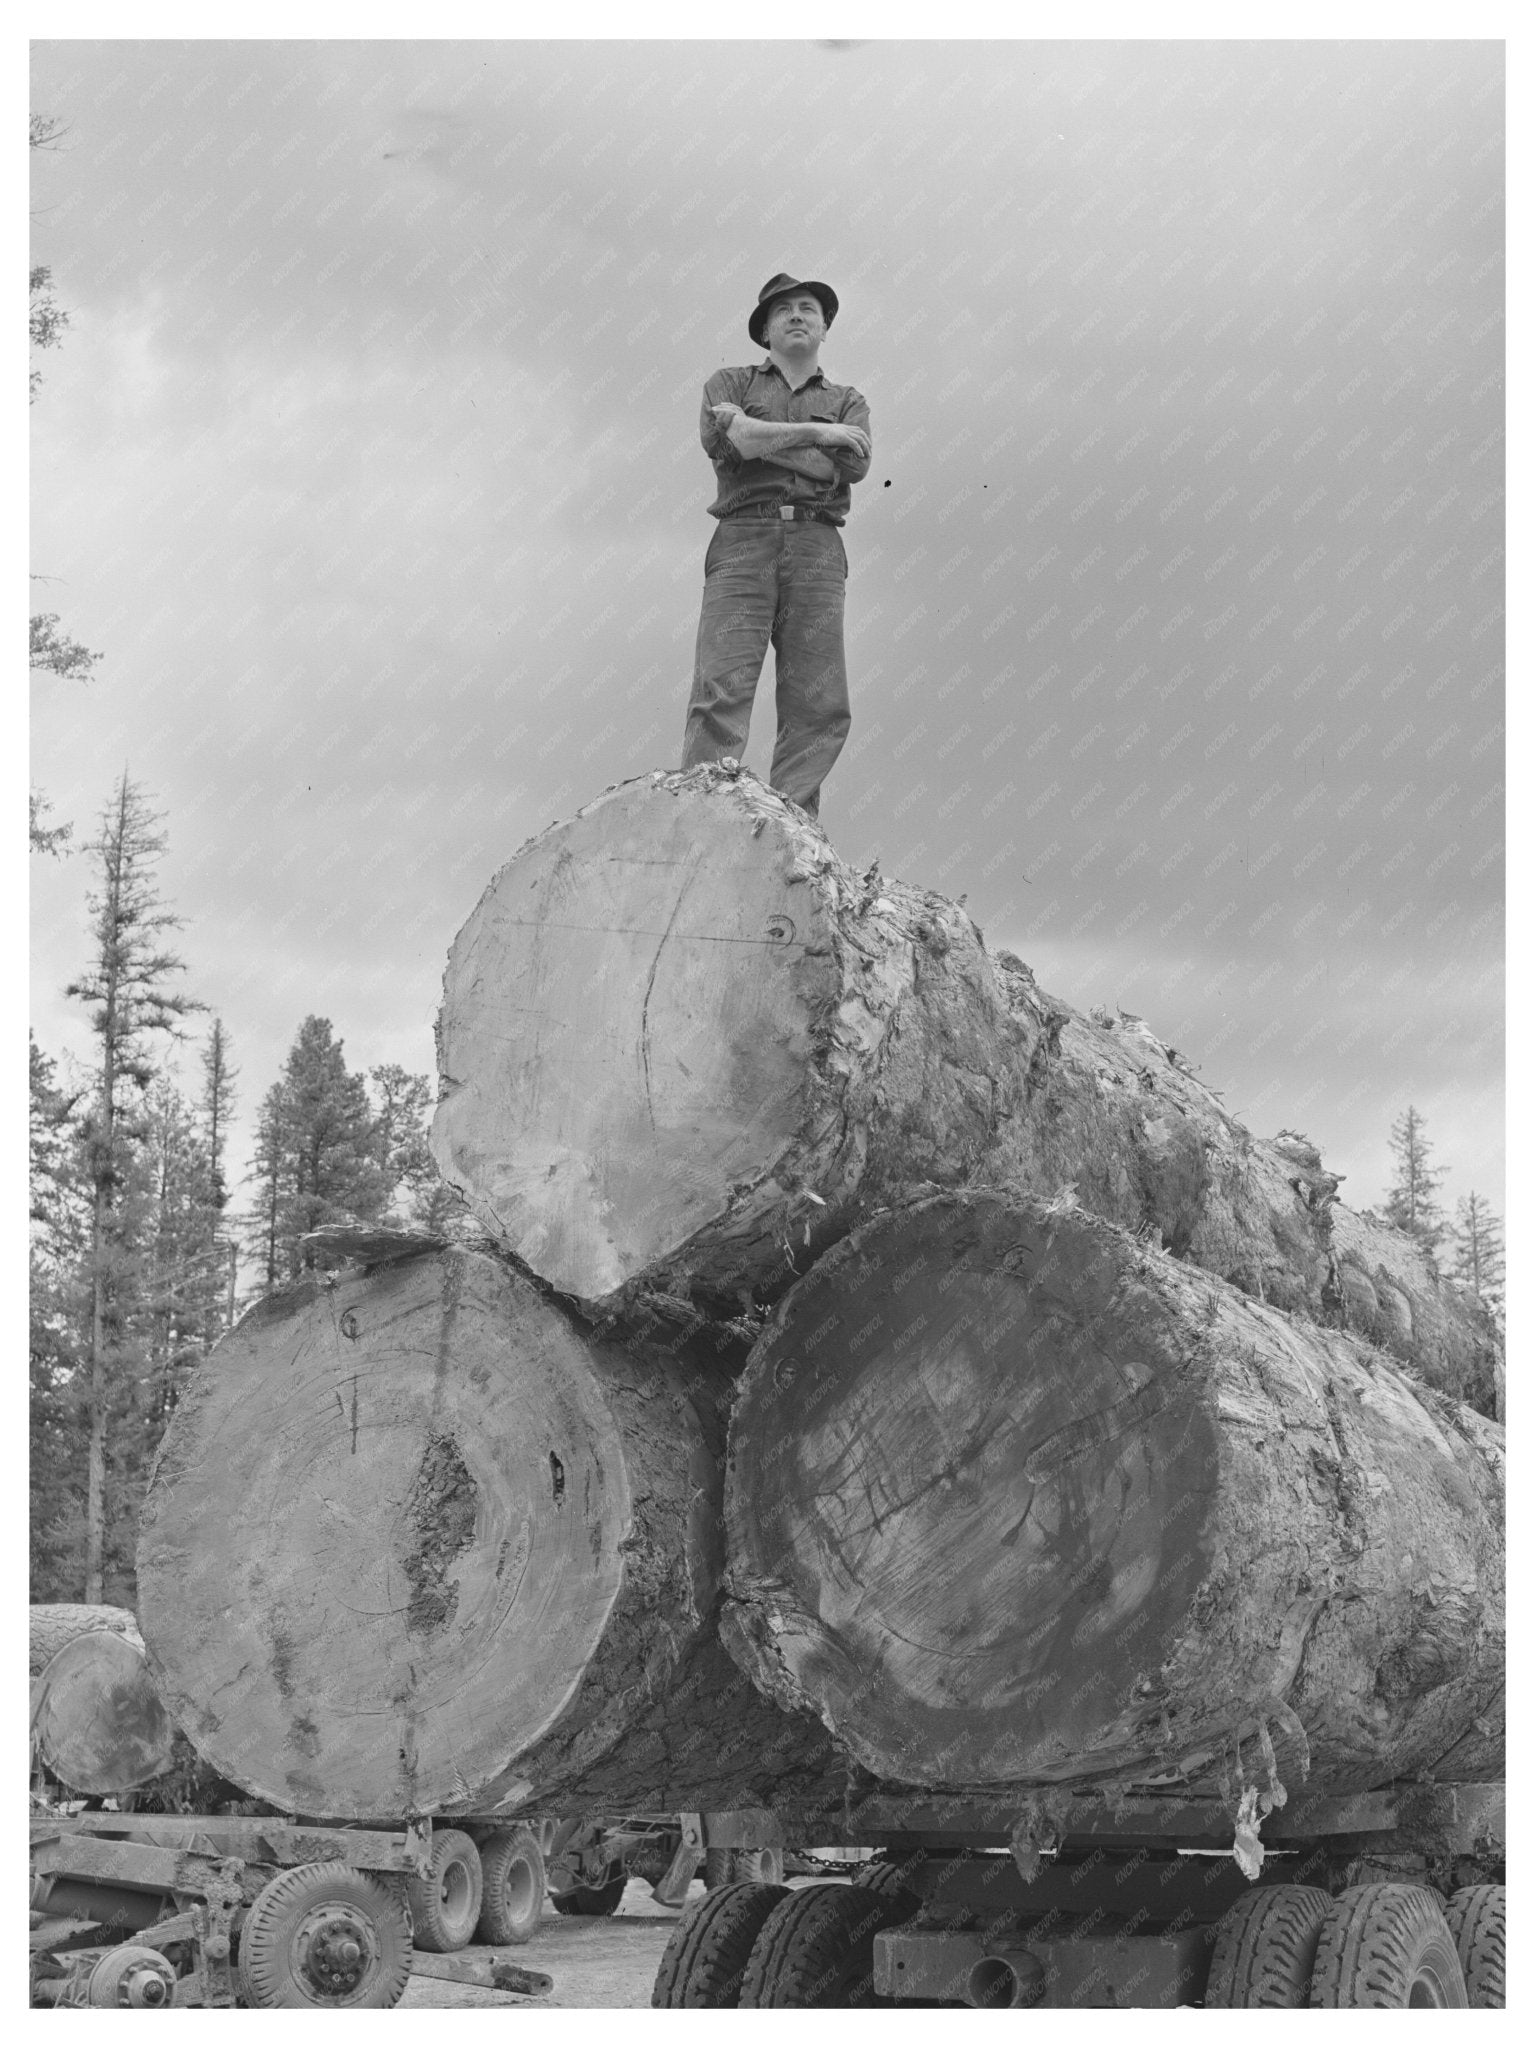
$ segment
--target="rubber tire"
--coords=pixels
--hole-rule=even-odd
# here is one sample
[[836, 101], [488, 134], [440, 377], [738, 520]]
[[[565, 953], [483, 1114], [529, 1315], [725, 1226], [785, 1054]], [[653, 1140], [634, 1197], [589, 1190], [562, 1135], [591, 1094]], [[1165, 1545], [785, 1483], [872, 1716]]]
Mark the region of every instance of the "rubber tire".
[[1415, 2004], [1462, 2010], [1468, 2003], [1465, 1981], [1455, 1943], [1435, 1893], [1399, 1882], [1351, 1887], [1334, 1900], [1320, 1932], [1312, 1974], [1309, 2004], [1314, 2009], [1407, 2009]]
[[1505, 2005], [1506, 1947], [1506, 1888], [1501, 1885], [1479, 1885], [1456, 1890], [1445, 1909], [1445, 1918], [1455, 1943], [1465, 1979], [1469, 2006], [1473, 2009], [1503, 2009]]
[[746, 1882], [714, 1888], [689, 1906], [672, 1933], [657, 1970], [650, 2002], [655, 2009], [735, 2009], [756, 1939], [775, 1908], [792, 1893], [783, 1885]]
[[873, 1942], [875, 1934], [907, 1917], [898, 1903], [864, 1887], [822, 1883], [791, 1892], [772, 1912], [755, 1941], [738, 2002], [741, 2009], [827, 2008], [860, 2009], [878, 2005], [873, 1986]]
[[[431, 1873], [427, 1878], [408, 1877], [405, 1890], [414, 1928], [415, 1945], [428, 1952], [453, 1953], [467, 1946], [473, 1938], [480, 1915], [484, 1888], [480, 1853], [473, 1840], [459, 1829], [434, 1829], [431, 1838]], [[450, 1889], [454, 1896], [445, 1899], [444, 1891]]]
[[707, 1890], [713, 1891], [725, 1888], [736, 1881], [735, 1866], [736, 1853], [733, 1849], [709, 1848], [705, 1853], [702, 1875]]
[[[370, 1874], [339, 1863], [304, 1864], [282, 1872], [258, 1892], [241, 1928], [237, 1975], [244, 2004], [249, 2008], [388, 2009], [398, 2004], [409, 1980], [412, 1958], [411, 1927], [399, 1894]], [[378, 1939], [378, 1967], [351, 1996], [332, 1998], [316, 1995], [294, 1969], [289, 1943], [299, 1921], [331, 1899], [369, 1915]]]
[[598, 1887], [574, 1887], [566, 1892], [550, 1894], [555, 1910], [562, 1915], [586, 1917], [604, 1917], [615, 1913], [622, 1899], [627, 1881], [626, 1873], [621, 1868], [616, 1876]]
[[918, 1895], [909, 1889], [902, 1877], [902, 1865], [896, 1861], [881, 1857], [862, 1863], [849, 1880], [851, 1887], [875, 1892], [879, 1896], [913, 1905], [919, 1903]]
[[1207, 2009], [1306, 2008], [1319, 1933], [1333, 1903], [1330, 1894], [1317, 1887], [1282, 1884], [1256, 1889], [1233, 1905], [1218, 1924], [1204, 2000]]
[[479, 1844], [484, 1888], [476, 1933], [478, 1941], [489, 1946], [520, 1945], [531, 1939], [540, 1921], [546, 1889], [545, 1867], [539, 1837], [526, 1826], [495, 1831]]

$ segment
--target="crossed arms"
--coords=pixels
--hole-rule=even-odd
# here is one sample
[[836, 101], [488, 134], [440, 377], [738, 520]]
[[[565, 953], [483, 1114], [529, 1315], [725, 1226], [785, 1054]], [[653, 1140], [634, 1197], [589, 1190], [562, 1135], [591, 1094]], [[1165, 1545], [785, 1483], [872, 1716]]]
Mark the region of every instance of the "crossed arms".
[[[727, 402], [713, 405], [710, 410], [723, 426], [728, 440], [743, 458], [765, 461], [820, 482], [834, 482], [843, 468], [855, 482], [866, 472], [871, 451], [871, 438], [865, 429], [837, 422], [809, 421], [780, 424], [751, 418], [736, 404]], [[848, 450], [852, 459], [835, 459], [827, 450]]]

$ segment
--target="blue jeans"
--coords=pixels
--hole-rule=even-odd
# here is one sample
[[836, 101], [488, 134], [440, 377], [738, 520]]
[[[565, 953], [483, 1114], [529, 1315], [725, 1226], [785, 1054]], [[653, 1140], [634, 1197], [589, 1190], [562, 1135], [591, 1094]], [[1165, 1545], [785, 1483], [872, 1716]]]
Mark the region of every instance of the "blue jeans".
[[816, 816], [822, 783], [843, 747], [851, 722], [843, 637], [846, 558], [838, 528], [819, 523], [748, 518], [719, 521], [706, 556], [704, 589], [682, 763], [684, 768], [744, 753], [754, 696], [769, 643], [775, 651], [777, 730], [770, 777], [772, 787]]

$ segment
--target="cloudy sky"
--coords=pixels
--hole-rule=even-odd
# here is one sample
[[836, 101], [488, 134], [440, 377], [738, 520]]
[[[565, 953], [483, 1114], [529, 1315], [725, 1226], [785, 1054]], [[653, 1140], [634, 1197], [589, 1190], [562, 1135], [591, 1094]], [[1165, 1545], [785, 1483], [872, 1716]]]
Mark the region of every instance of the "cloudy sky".
[[[182, 916], [188, 988], [221, 1014], [234, 1040], [247, 1128], [305, 1013], [329, 1016], [355, 1067], [389, 1059], [426, 1072], [445, 952], [490, 876], [526, 837], [623, 778], [678, 759], [713, 484], [695, 433], [700, 384], [718, 365], [753, 360], [745, 316], [776, 270], [829, 279], [843, 300], [823, 365], [869, 397], [876, 453], [847, 530], [853, 736], [823, 795], [822, 821], [841, 854], [953, 896], [1066, 1000], [1130, 1009], [1186, 1054], [1255, 1131], [1306, 1130], [1360, 1207], [1383, 1197], [1392, 1115], [1415, 1102], [1457, 1193], [1502, 1198], [1504, 63], [1497, 43], [115, 42], [34, 44], [32, 108], [64, 124], [59, 148], [33, 154], [33, 244], [72, 320], [33, 409], [32, 602], [104, 656], [89, 686], [33, 679], [32, 776], [82, 838], [125, 764], [166, 815], [165, 894]], [[87, 860], [33, 861], [33, 1019], [45, 1050], [86, 1049], [62, 986], [85, 963]], [[747, 764], [767, 769], [769, 676]]]

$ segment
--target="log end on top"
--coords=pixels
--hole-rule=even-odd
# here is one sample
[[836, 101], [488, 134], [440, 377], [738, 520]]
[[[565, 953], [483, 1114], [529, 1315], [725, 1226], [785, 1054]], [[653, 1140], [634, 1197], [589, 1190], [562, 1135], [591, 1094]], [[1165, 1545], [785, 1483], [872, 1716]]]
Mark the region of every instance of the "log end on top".
[[638, 1276], [656, 1273], [702, 1233], [718, 1233], [719, 1254], [694, 1261], [693, 1283], [731, 1288], [800, 1178], [819, 1167], [834, 1109], [820, 1052], [841, 990], [825, 894], [833, 857], [817, 826], [754, 778], [709, 768], [628, 781], [524, 846], [493, 879], [450, 951], [437, 1034], [442, 1094], [431, 1137], [438, 1168], [493, 1233], [554, 1288], [604, 1307]]

